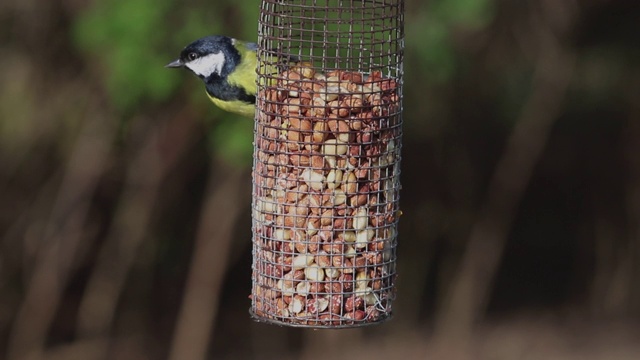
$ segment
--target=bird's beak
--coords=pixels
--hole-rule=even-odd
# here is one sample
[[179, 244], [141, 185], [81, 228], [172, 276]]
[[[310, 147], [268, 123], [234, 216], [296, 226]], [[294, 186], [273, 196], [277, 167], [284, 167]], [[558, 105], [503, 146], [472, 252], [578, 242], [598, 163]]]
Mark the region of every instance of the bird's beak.
[[184, 66], [184, 63], [179, 59], [177, 59], [166, 65], [164, 66], [167, 68], [179, 68]]

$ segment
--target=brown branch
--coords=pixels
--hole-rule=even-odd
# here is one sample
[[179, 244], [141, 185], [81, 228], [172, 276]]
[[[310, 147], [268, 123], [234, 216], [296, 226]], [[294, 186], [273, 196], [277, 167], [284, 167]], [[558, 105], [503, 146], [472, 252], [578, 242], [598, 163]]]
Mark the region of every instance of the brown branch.
[[[108, 336], [114, 319], [117, 304], [128, 274], [132, 267], [149, 225], [161, 182], [167, 173], [174, 165], [194, 129], [194, 123], [183, 121], [186, 117], [180, 115], [172, 118], [167, 125], [170, 130], [153, 125], [150, 130], [148, 125], [139, 130], [131, 143], [135, 145], [142, 136], [142, 145], [128, 166], [127, 177], [120, 204], [111, 227], [99, 254], [93, 272], [88, 281], [86, 290], [78, 311], [78, 333], [80, 340], [97, 336]], [[161, 153], [161, 146], [164, 142], [172, 145], [167, 153]], [[172, 140], [167, 143], [167, 137]]]
[[[222, 286], [228, 265], [228, 261], [233, 242], [236, 238], [233, 233], [234, 226], [243, 209], [248, 202], [248, 196], [241, 196], [243, 183], [242, 179], [247, 173], [239, 168], [225, 166], [219, 162], [212, 165], [208, 183], [207, 198], [202, 214], [190, 269], [170, 353], [170, 359], [205, 359], [209, 341], [216, 321]], [[249, 194], [251, 189], [247, 188], [245, 193]]]
[[466, 250], [459, 268], [446, 298], [448, 302], [443, 308], [442, 314], [438, 321], [438, 334], [445, 338], [460, 336], [464, 339], [469, 336], [473, 326], [483, 314], [490, 291], [517, 208], [529, 183], [534, 167], [538, 162], [546, 144], [552, 126], [560, 113], [566, 92], [570, 82], [574, 67], [574, 55], [562, 46], [549, 27], [545, 19], [535, 24], [536, 36], [533, 40], [538, 44], [537, 58], [531, 94], [523, 108], [522, 113], [508, 139], [503, 155], [499, 160], [490, 181], [486, 199], [480, 211], [478, 220], [472, 227]]
[[20, 307], [12, 328], [7, 359], [22, 359], [28, 355], [37, 357], [43, 352], [47, 334], [53, 320], [67, 284], [83, 234], [82, 228], [85, 222], [90, 204], [90, 199], [97, 185], [98, 179], [104, 170], [114, 133], [114, 129], [105, 118], [94, 114], [85, 123], [76, 143], [67, 167], [42, 238], [31, 277], [27, 284], [26, 296]]
[[625, 257], [629, 267], [629, 277], [627, 285], [629, 289], [627, 301], [628, 308], [627, 313], [637, 318], [640, 317], [640, 288], [636, 285], [640, 283], [640, 155], [640, 92], [636, 91], [640, 88], [640, 71], [637, 70], [631, 74], [629, 89], [627, 93], [629, 94], [628, 101], [631, 108], [628, 122], [629, 128], [626, 134], [626, 159], [629, 170], [629, 177], [627, 187], [627, 210], [629, 222], [628, 248], [628, 252]]

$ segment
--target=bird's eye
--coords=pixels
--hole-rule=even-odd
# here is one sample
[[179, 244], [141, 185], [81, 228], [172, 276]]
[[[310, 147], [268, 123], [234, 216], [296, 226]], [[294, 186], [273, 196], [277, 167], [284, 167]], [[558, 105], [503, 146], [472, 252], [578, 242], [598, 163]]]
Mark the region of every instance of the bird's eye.
[[189, 53], [187, 57], [188, 57], [188, 60], [192, 61], [198, 58], [198, 54], [194, 52], [190, 52], [192, 53]]

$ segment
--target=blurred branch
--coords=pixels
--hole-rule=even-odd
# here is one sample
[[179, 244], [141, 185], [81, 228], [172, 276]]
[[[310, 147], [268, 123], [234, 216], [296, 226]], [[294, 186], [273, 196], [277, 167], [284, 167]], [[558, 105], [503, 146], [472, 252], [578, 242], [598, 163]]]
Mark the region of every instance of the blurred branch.
[[[162, 132], [160, 127], [156, 125], [150, 127], [148, 122], [143, 122], [146, 126], [141, 126], [131, 143], [142, 145], [128, 167], [126, 183], [121, 198], [120, 205], [114, 217], [113, 224], [100, 251], [93, 271], [87, 283], [87, 287], [78, 311], [78, 334], [79, 339], [108, 335], [115, 316], [116, 308], [128, 274], [133, 265], [148, 228], [159, 193], [160, 184], [183, 150], [191, 132]], [[185, 116], [174, 116], [169, 124], [182, 122], [183, 129], [193, 130], [193, 123], [183, 121]], [[166, 156], [159, 151], [160, 145], [166, 142], [165, 136], [172, 138], [170, 153]]]
[[637, 285], [640, 283], [640, 155], [640, 112], [640, 92], [636, 91], [640, 88], [640, 72], [637, 68], [630, 78], [629, 96], [628, 101], [631, 107], [628, 121], [629, 125], [626, 142], [626, 158], [629, 170], [629, 178], [627, 188], [627, 209], [629, 225], [629, 230], [628, 243], [629, 247], [626, 253], [626, 261], [630, 272], [626, 286], [629, 290], [626, 313], [631, 314], [636, 317], [640, 317], [640, 290]]
[[179, 313], [171, 350], [169, 358], [177, 360], [184, 359], [205, 359], [209, 342], [216, 319], [221, 296], [221, 290], [228, 266], [229, 255], [233, 241], [237, 239], [233, 233], [235, 223], [249, 201], [248, 196], [242, 196], [250, 191], [243, 191], [243, 178], [248, 173], [239, 167], [226, 166], [219, 161], [211, 165], [207, 190], [207, 199], [201, 215], [196, 243], [193, 250], [192, 260], [181, 308]]
[[134, 261], [138, 249], [144, 238], [145, 233], [156, 198], [159, 184], [163, 177], [165, 170], [162, 166], [156, 150], [158, 133], [154, 128], [145, 141], [139, 152], [129, 164], [127, 181], [122, 196], [122, 201], [116, 213], [114, 223], [101, 249], [94, 269], [87, 283], [87, 287], [78, 312], [78, 334], [80, 339], [91, 337], [108, 335], [115, 313], [115, 308], [128, 273]]
[[66, 168], [64, 177], [47, 223], [36, 258], [31, 278], [27, 286], [26, 295], [15, 319], [9, 344], [8, 359], [21, 359], [28, 355], [38, 357], [42, 353], [50, 327], [68, 282], [80, 241], [83, 239], [83, 228], [89, 209], [90, 201], [104, 168], [114, 134], [113, 125], [102, 116], [95, 114], [87, 117]]
[[59, 345], [47, 350], [45, 354], [40, 358], [43, 360], [92, 360], [103, 354], [103, 349], [108, 346], [109, 342], [114, 341], [107, 338], [96, 338], [83, 341], [76, 341], [69, 344]]
[[[466, 250], [457, 274], [454, 278], [441, 315], [438, 321], [438, 333], [443, 339], [460, 336], [464, 339], [468, 338], [474, 325], [484, 312], [494, 277], [501, 259], [508, 234], [531, 175], [545, 147], [551, 128], [561, 111], [564, 98], [574, 70], [574, 54], [563, 46], [563, 35], [567, 33], [573, 14], [570, 6], [573, 2], [561, 1], [557, 2], [545, 1], [540, 12], [532, 10], [532, 27], [521, 33], [522, 47], [534, 46], [536, 57], [534, 77], [530, 96], [522, 109], [522, 113], [507, 141], [503, 155], [497, 164], [489, 184], [486, 200], [480, 210], [478, 219], [472, 227]], [[559, 27], [563, 29], [553, 33]]]
[[335, 358], [352, 348], [360, 348], [366, 341], [364, 336], [366, 329], [362, 328], [354, 328], [352, 329], [343, 329], [338, 331], [329, 329], [315, 330], [305, 330], [304, 345], [300, 358], [306, 359], [323, 358]]

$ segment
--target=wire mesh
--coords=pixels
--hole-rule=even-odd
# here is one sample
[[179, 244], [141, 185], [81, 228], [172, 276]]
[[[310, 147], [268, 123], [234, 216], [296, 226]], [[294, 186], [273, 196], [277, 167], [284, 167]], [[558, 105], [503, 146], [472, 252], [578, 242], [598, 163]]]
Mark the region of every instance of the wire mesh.
[[395, 295], [397, 227], [399, 212], [401, 129], [402, 122], [403, 0], [348, 1], [344, 0], [299, 0], [294, 3], [280, 0], [263, 0], [261, 4], [258, 51], [258, 90], [255, 129], [253, 180], [253, 272], [251, 313], [256, 320], [292, 326], [340, 328], [374, 324], [390, 318]]

